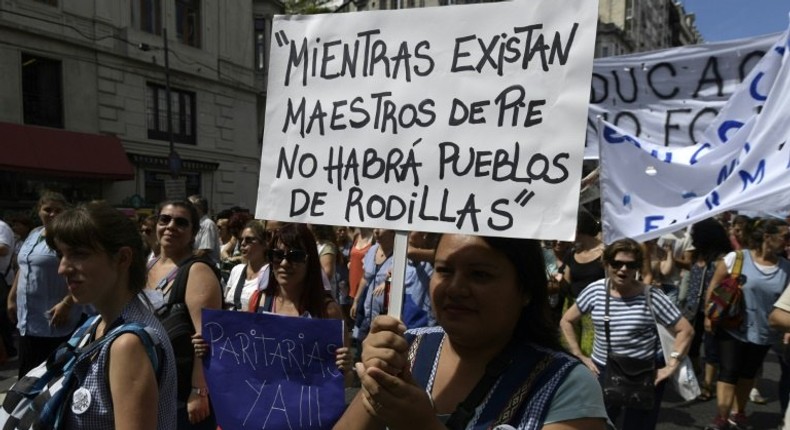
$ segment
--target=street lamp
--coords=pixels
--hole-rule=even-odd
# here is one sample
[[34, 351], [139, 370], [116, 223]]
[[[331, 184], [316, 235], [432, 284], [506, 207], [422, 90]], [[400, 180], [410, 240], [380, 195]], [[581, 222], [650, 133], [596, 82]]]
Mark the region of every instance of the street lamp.
[[[163, 27], [162, 31], [164, 50], [165, 73], [166, 93], [166, 112], [167, 132], [169, 145], [168, 165], [172, 179], [177, 179], [181, 168], [181, 159], [174, 147], [174, 143], [172, 123], [172, 97], [170, 83], [169, 50], [168, 46], [167, 29]], [[152, 49], [148, 44], [140, 43], [137, 47], [143, 51], [148, 51]]]

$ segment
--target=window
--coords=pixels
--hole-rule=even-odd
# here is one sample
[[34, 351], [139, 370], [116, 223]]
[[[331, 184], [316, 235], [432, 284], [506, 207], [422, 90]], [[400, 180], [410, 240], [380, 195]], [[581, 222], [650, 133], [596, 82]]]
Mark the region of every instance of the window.
[[62, 93], [61, 62], [59, 61], [23, 53], [21, 57], [22, 71], [23, 119], [25, 124], [38, 125], [59, 128], [64, 128]]
[[161, 0], [131, 0], [131, 14], [133, 27], [139, 30], [158, 35], [161, 35]]
[[256, 71], [264, 71], [266, 68], [266, 20], [263, 18], [254, 18], [255, 55], [255, 67]]
[[195, 47], [200, 47], [200, 0], [176, 0], [176, 27], [178, 40], [185, 44]]
[[[196, 145], [195, 130], [195, 93], [171, 88], [171, 109], [173, 138], [174, 142]], [[167, 122], [167, 99], [165, 86], [149, 83], [147, 86], [146, 107], [148, 131], [148, 138], [168, 141]]]

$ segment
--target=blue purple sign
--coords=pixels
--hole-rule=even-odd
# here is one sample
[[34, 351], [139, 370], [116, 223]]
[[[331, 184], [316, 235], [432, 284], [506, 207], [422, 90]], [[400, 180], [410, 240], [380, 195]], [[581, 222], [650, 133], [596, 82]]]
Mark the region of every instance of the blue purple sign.
[[343, 345], [343, 321], [291, 317], [267, 314], [210, 310], [202, 310], [203, 336], [211, 348], [210, 355], [204, 359], [204, 369], [218, 423], [224, 429], [330, 429], [345, 409], [343, 375], [335, 364], [335, 350]]

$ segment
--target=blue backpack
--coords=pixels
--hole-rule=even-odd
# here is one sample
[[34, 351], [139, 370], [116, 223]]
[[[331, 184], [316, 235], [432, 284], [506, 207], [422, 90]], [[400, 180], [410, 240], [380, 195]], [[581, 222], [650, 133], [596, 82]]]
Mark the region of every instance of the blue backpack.
[[159, 357], [157, 353], [158, 341], [152, 330], [139, 323], [126, 323], [114, 328], [99, 340], [86, 345], [92, 331], [91, 329], [98, 320], [98, 315], [87, 321], [75, 331], [70, 340], [57, 348], [44, 363], [33, 369], [15, 383], [8, 392], [0, 410], [0, 429], [39, 430], [62, 429], [66, 399], [74, 389], [77, 381], [73, 374], [74, 365], [82, 354], [90, 354], [125, 333], [133, 333], [141, 339], [154, 369], [155, 373], [159, 373]]

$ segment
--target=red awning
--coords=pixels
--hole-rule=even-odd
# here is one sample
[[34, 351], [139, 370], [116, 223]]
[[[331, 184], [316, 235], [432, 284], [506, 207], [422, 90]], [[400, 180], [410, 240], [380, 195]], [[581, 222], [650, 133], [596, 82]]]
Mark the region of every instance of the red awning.
[[118, 180], [134, 179], [134, 169], [127, 157], [121, 142], [117, 137], [69, 131], [65, 130], [0, 122], [0, 169], [61, 176], [95, 178]]

